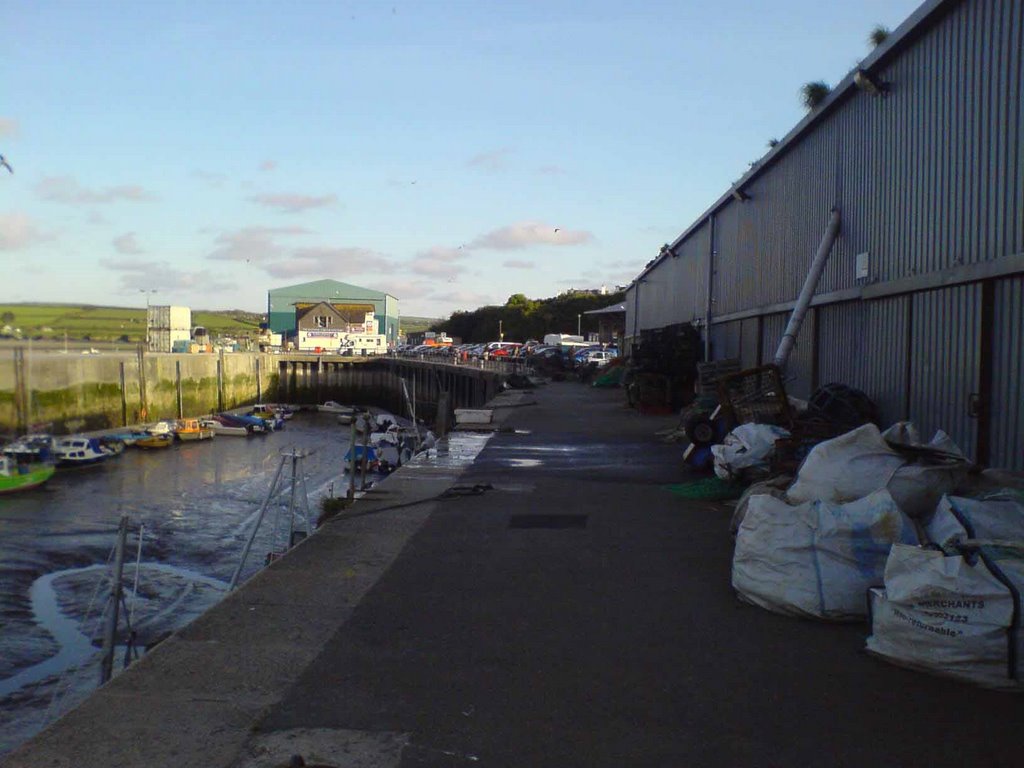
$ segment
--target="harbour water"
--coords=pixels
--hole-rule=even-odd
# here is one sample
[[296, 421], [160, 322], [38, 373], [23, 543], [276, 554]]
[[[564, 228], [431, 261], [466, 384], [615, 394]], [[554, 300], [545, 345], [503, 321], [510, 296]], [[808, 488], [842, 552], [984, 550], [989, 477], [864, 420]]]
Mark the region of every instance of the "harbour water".
[[[132, 614], [142, 645], [186, 624], [223, 596], [284, 454], [294, 449], [308, 454], [300, 461], [312, 517], [316, 517], [321, 496], [345, 493], [342, 459], [348, 448], [349, 430], [338, 425], [333, 414], [299, 412], [281, 432], [247, 438], [226, 436], [149, 452], [133, 448], [101, 465], [60, 471], [41, 489], [0, 499], [0, 754], [10, 750], [89, 694], [98, 679], [100, 620], [109, 587], [109, 562], [121, 514], [128, 514], [130, 531], [125, 561], [126, 611]], [[242, 576], [243, 581], [263, 566], [267, 553], [285, 545], [289, 493], [284, 493], [269, 507]], [[134, 590], [139, 527], [143, 529], [138, 589]], [[286, 492], [291, 474], [290, 458], [281, 474]], [[297, 519], [296, 527], [304, 531], [305, 522]], [[121, 666], [122, 648], [114, 666]]]

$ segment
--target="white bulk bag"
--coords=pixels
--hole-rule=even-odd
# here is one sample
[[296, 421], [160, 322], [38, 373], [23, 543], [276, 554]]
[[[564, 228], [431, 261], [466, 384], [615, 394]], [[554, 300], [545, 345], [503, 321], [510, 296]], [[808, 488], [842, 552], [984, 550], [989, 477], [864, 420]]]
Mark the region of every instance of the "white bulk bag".
[[956, 541], [966, 539], [1013, 540], [1024, 543], [1024, 499], [1013, 492], [988, 494], [982, 498], [969, 498], [944, 496], [926, 527], [928, 540], [944, 548], [955, 546]]
[[[1021, 690], [1021, 657], [1024, 652], [1019, 624], [1019, 595], [1024, 586], [1024, 559], [1002, 552], [996, 557], [975, 555], [971, 561], [962, 556], [910, 546], [894, 545], [885, 570], [885, 588], [870, 590], [872, 635], [867, 640], [868, 651], [897, 664], [991, 687]], [[1004, 581], [1014, 585], [1016, 596]]]
[[[794, 504], [821, 499], [841, 503], [861, 498], [879, 489], [887, 488], [904, 513], [915, 518], [931, 513], [941, 496], [952, 491], [965, 472], [967, 466], [915, 464], [889, 446], [875, 424], [866, 424], [836, 438], [820, 443], [812, 449], [798, 471], [796, 480], [787, 492], [787, 499]], [[939, 432], [929, 446], [953, 453], [960, 452], [944, 433]], [[915, 435], [912, 425], [902, 423], [893, 426], [886, 434], [894, 433]]]
[[888, 492], [884, 489], [847, 504], [814, 501], [792, 506], [767, 494], [750, 498], [746, 515], [738, 530], [732, 569], [732, 584], [741, 597], [769, 610], [791, 615], [841, 620], [863, 619], [867, 612], [866, 596], [868, 587], [880, 584], [890, 548], [895, 541], [913, 542], [915, 538], [911, 527]]

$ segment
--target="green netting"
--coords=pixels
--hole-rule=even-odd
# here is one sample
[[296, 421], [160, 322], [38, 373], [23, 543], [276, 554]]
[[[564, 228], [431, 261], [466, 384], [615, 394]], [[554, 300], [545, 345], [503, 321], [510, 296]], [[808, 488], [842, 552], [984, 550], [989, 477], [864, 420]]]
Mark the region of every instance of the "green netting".
[[621, 366], [614, 366], [611, 370], [595, 378], [592, 383], [592, 387], [615, 387], [620, 386], [626, 369]]
[[725, 500], [738, 499], [746, 488], [746, 484], [722, 479], [716, 476], [712, 476], [684, 483], [668, 485], [667, 490], [674, 494], [685, 498], [707, 500]]

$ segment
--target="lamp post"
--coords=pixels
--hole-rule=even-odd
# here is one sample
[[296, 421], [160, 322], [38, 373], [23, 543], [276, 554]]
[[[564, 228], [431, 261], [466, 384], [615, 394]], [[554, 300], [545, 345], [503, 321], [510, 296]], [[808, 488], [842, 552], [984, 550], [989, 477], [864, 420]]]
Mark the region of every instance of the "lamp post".
[[150, 345], [150, 319], [149, 315], [150, 303], [150, 294], [156, 294], [158, 289], [149, 289], [139, 288], [139, 292], [145, 294], [146, 304], [146, 316], [145, 321], [146, 325], [145, 338], [147, 352]]
[[577, 335], [581, 337], [581, 319], [582, 315], [580, 312], [577, 316]]
[[500, 318], [499, 321], [499, 341], [503, 341], [503, 322]]

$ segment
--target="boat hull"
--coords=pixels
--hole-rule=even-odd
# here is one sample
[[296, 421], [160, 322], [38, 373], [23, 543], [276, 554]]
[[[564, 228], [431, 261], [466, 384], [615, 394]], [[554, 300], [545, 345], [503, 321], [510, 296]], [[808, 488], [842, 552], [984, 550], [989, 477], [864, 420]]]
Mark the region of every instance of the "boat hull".
[[26, 472], [8, 475], [0, 475], [0, 495], [12, 494], [37, 488], [47, 482], [54, 475], [55, 467], [51, 465], [45, 465], [32, 468]]
[[153, 435], [136, 441], [135, 447], [147, 450], [154, 449], [161, 449], [170, 447], [174, 441], [173, 436], [169, 435]]

